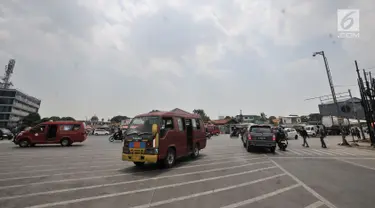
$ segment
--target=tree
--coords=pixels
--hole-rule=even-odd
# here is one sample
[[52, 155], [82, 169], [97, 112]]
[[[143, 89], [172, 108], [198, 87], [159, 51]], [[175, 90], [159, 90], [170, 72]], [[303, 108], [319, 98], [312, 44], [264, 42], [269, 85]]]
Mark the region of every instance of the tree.
[[54, 121], [59, 121], [60, 119], [61, 118], [57, 116], [53, 116], [48, 119]]
[[129, 117], [125, 116], [117, 115], [119, 116], [114, 116], [114, 117], [110, 119], [110, 121], [115, 123], [119, 123], [123, 120], [129, 119], [127, 118]]
[[229, 116], [226, 116], [225, 119], [228, 120], [233, 118]]
[[309, 117], [307, 116], [301, 116], [301, 122], [305, 123], [309, 121]]
[[75, 119], [71, 117], [63, 117], [59, 120], [64, 121], [75, 121]]
[[203, 109], [195, 109], [194, 108], [193, 113], [200, 115], [202, 120], [205, 122], [210, 121], [210, 119], [206, 114]]
[[150, 111], [150, 113], [155, 112], [161, 112], [158, 110], [154, 110]]
[[277, 118], [274, 116], [270, 116], [268, 119], [270, 124], [274, 124], [274, 120]]
[[23, 124], [24, 125], [28, 126], [32, 126], [37, 122], [41, 120], [41, 118], [39, 114], [40, 113], [31, 113], [25, 117], [21, 120]]

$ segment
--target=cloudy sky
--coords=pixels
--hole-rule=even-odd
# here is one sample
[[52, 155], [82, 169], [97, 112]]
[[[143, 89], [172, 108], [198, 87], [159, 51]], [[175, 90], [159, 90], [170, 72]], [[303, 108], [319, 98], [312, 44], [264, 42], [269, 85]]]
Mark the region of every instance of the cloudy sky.
[[[196, 108], [203, 108], [212, 119], [222, 115], [236, 115], [241, 108], [244, 114], [258, 114], [263, 111], [268, 115], [306, 114], [317, 111], [318, 101], [303, 101], [307, 98], [330, 94], [322, 57], [312, 58], [312, 52], [324, 50], [329, 61], [337, 92], [343, 92], [352, 89], [354, 95], [358, 95], [354, 67], [354, 59], [358, 60], [361, 69], [375, 67], [375, 23], [375, 1], [370, 0], [222, 0], [35, 0], [0, 0], [0, 64], [5, 65], [10, 58], [16, 58], [16, 65], [12, 80], [16, 88], [42, 99], [41, 116], [71, 116], [81, 119], [95, 114], [100, 118], [108, 118], [118, 114], [132, 116], [155, 109], [166, 110], [177, 107], [190, 111]], [[337, 9], [360, 9], [360, 39], [337, 39]]]

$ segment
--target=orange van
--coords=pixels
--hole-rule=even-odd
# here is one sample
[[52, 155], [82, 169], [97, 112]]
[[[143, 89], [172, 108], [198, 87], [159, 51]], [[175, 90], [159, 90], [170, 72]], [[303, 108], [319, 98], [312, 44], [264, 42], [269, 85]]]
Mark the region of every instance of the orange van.
[[37, 144], [60, 144], [63, 146], [70, 146], [74, 143], [78, 142], [82, 142], [86, 140], [87, 134], [85, 130], [86, 126], [84, 122], [70, 121], [54, 121], [56, 122], [50, 121], [52, 122], [45, 122], [38, 125], [28, 130], [22, 132], [17, 135], [13, 142], [21, 147], [35, 146]]

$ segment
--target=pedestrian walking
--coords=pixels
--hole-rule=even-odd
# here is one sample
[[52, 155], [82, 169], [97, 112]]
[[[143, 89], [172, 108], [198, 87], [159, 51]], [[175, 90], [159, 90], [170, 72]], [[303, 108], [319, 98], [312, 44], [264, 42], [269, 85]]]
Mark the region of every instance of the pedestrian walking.
[[318, 126], [318, 132], [320, 136], [320, 139], [322, 148], [327, 148], [326, 144], [324, 140], [324, 139], [326, 136], [326, 132], [323, 125], [323, 127]]
[[300, 133], [302, 138], [303, 138], [303, 142], [302, 146], [307, 147], [308, 149], [309, 145], [307, 142], [307, 138], [309, 137], [307, 132], [304, 128], [303, 126]]
[[359, 128], [357, 128], [355, 129], [356, 135], [359, 141], [361, 139], [360, 132]]

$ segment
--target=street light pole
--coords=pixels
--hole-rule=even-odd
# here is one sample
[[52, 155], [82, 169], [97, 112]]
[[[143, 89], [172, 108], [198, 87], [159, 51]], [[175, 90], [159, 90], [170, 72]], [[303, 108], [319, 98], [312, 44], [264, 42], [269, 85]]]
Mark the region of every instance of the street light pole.
[[[336, 95], [333, 82], [331, 73], [329, 67], [327, 59], [323, 50], [318, 52], [314, 52], [313, 55], [314, 58], [317, 55], [322, 55], [324, 62], [326, 71], [329, 84], [331, 91], [333, 101], [336, 106], [338, 121], [339, 127], [342, 133], [343, 133], [342, 130], [342, 125], [339, 119], [340, 119], [340, 109], [339, 105], [337, 101]], [[342, 145], [349, 145], [349, 144], [344, 137], [347, 136], [342, 134]]]

